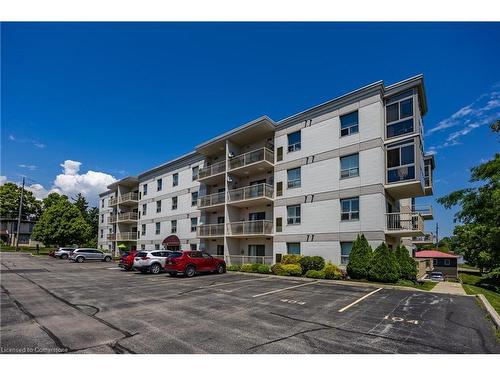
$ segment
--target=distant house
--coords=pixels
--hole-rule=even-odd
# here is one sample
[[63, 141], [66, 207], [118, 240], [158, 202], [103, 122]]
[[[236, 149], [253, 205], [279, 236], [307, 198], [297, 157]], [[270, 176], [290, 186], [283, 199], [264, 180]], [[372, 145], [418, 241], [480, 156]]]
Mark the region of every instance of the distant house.
[[[5, 244], [9, 246], [15, 246], [16, 242], [18, 219], [10, 217], [4, 217], [0, 219], [0, 240]], [[21, 221], [19, 237], [19, 246], [34, 246], [42, 243], [31, 240], [31, 234], [33, 230], [34, 226], [36, 222], [33, 218], [27, 217], [23, 217]]]
[[458, 255], [450, 254], [434, 250], [423, 250], [415, 253], [415, 258], [418, 260], [425, 259], [429, 259], [432, 263], [432, 271], [442, 272], [445, 276], [454, 278], [458, 278], [457, 261], [459, 257]]

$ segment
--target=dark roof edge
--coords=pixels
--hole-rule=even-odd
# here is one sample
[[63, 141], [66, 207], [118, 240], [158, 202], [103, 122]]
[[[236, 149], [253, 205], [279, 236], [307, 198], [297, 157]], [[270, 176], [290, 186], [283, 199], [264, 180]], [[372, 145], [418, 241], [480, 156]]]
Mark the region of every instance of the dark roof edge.
[[148, 176], [159, 172], [166, 169], [171, 170], [202, 160], [203, 160], [203, 156], [196, 151], [192, 151], [192, 152], [182, 155], [179, 157], [158, 166], [139, 174], [138, 178], [140, 180]]

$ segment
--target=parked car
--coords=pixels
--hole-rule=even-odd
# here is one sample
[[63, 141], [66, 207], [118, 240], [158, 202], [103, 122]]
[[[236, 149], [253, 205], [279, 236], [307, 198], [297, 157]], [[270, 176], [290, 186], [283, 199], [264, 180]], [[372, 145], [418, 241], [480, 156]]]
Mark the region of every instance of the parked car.
[[441, 272], [437, 272], [431, 272], [429, 276], [429, 279], [433, 281], [445, 281], [445, 278], [443, 273]]
[[122, 268], [127, 271], [132, 270], [134, 264], [134, 260], [137, 253], [137, 251], [133, 250], [133, 251], [123, 254], [121, 257], [118, 265]]
[[224, 260], [213, 256], [207, 253], [199, 251], [175, 251], [166, 259], [165, 269], [171, 276], [175, 276], [178, 274], [183, 274], [189, 277], [193, 277], [196, 273], [205, 272], [216, 272], [221, 274], [226, 272], [226, 264]]
[[82, 263], [88, 260], [96, 260], [108, 262], [112, 261], [112, 254], [104, 252], [100, 250], [91, 248], [76, 248], [71, 254], [69, 258], [70, 260], [75, 262]]
[[136, 253], [134, 259], [133, 268], [143, 273], [147, 273], [158, 274], [164, 270], [165, 262], [166, 258], [171, 254], [171, 251], [163, 250], [158, 250], [154, 251], [141, 251]]
[[71, 254], [75, 249], [76, 248], [63, 247], [61, 247], [55, 251], [54, 256], [55, 257], [57, 257], [61, 259], [68, 259]]

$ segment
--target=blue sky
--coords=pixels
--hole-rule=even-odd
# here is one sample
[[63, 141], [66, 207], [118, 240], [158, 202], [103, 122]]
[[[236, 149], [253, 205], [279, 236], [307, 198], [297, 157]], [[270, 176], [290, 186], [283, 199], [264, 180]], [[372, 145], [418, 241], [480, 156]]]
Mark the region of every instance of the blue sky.
[[[112, 178], [138, 173], [192, 150], [194, 146], [214, 136], [264, 114], [278, 120], [374, 81], [381, 80], [389, 84], [420, 73], [424, 73], [429, 110], [424, 120], [426, 131], [425, 148], [436, 152], [435, 195], [431, 198], [420, 198], [419, 203], [433, 203], [441, 235], [449, 235], [453, 229], [452, 212], [446, 211], [434, 202], [435, 198], [467, 185], [470, 167], [490, 158], [499, 148], [498, 140], [489, 131], [487, 122], [500, 113], [499, 23], [241, 23], [2, 23], [1, 28], [1, 173], [3, 180], [20, 181], [22, 174], [30, 177], [29, 183], [40, 197], [53, 187], [71, 195], [82, 189], [93, 202], [100, 187]], [[435, 222], [426, 222], [427, 229], [433, 229]]]

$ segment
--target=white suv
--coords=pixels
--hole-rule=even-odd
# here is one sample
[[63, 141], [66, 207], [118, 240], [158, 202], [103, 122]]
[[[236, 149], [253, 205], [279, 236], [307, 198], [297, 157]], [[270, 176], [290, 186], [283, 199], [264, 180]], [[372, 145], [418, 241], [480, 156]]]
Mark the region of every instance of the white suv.
[[165, 261], [168, 255], [172, 253], [171, 251], [161, 250], [157, 250], [153, 251], [139, 251], [135, 256], [134, 261], [133, 268], [143, 273], [151, 272], [153, 274], [157, 274], [163, 271], [165, 266]]

